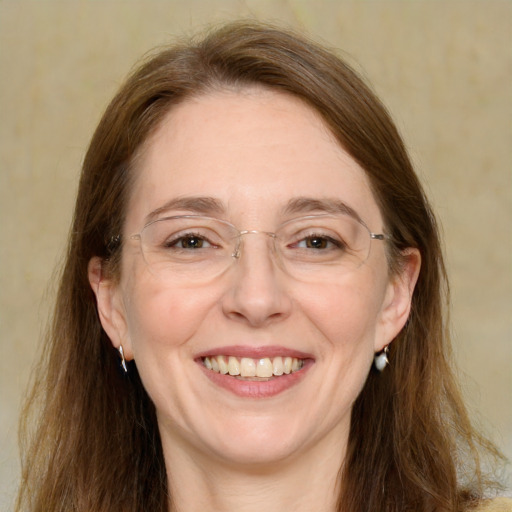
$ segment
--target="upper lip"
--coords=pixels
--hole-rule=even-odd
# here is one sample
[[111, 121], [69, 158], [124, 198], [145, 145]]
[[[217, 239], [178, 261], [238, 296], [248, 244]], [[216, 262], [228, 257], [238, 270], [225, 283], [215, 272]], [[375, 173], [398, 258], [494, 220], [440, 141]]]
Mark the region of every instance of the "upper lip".
[[299, 359], [314, 359], [312, 354], [304, 352], [294, 349], [276, 345], [266, 346], [230, 345], [232, 346], [225, 346], [212, 348], [197, 354], [196, 358], [202, 358], [212, 356], [217, 356], [221, 355], [228, 356], [232, 356], [240, 358], [244, 357], [256, 359], [278, 357], [278, 356], [287, 357], [291, 357]]

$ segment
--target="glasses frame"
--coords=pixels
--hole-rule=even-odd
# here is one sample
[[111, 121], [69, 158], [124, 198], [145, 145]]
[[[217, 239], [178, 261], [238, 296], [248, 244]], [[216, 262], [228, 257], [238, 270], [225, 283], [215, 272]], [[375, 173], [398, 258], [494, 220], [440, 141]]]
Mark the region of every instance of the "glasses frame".
[[[316, 219], [324, 217], [333, 217], [337, 214], [324, 213], [326, 214], [307, 215], [293, 218], [280, 224], [276, 232], [272, 232], [264, 230], [241, 230], [229, 221], [205, 215], [190, 214], [166, 216], [152, 220], [143, 226], [140, 232], [129, 235], [128, 239], [139, 240], [142, 255], [146, 265], [151, 266], [146, 257], [143, 245], [143, 232], [150, 226], [156, 223], [171, 219], [202, 219], [223, 224], [233, 229], [237, 234], [234, 238], [238, 240], [234, 251], [230, 256], [236, 260], [241, 257], [242, 237], [248, 234], [264, 234], [275, 240], [279, 237], [277, 234], [286, 224], [311, 219]], [[371, 231], [364, 221], [354, 216], [346, 215], [350, 218], [361, 225], [368, 233], [370, 240], [374, 240], [385, 241], [390, 239], [390, 236], [384, 233], [376, 233]], [[361, 263], [357, 268], [366, 262], [370, 254], [371, 244], [370, 244], [367, 257]], [[120, 241], [121, 236], [117, 235], [115, 238]]]

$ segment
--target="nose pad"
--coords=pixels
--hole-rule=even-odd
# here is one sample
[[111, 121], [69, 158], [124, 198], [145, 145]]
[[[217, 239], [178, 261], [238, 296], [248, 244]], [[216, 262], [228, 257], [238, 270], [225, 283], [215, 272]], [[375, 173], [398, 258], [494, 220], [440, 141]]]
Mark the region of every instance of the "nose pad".
[[245, 230], [240, 232], [236, 240], [235, 246], [231, 256], [236, 259], [239, 260], [242, 254], [243, 240], [243, 235], [256, 234], [261, 234], [269, 236], [272, 240], [271, 247], [271, 252], [274, 257], [277, 257], [276, 239], [277, 237], [275, 233], [263, 231], [253, 230]]

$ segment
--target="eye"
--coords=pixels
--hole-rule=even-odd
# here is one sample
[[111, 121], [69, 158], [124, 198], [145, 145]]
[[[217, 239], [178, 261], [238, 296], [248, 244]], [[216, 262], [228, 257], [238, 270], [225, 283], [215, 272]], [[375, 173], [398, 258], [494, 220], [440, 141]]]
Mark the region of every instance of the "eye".
[[324, 237], [314, 236], [306, 238], [297, 245], [300, 247], [304, 246], [312, 249], [324, 249], [328, 248], [331, 241]]
[[293, 244], [294, 247], [302, 249], [324, 250], [328, 250], [343, 249], [345, 244], [341, 241], [329, 236], [323, 235], [312, 234], [305, 237]]
[[208, 241], [205, 237], [197, 234], [189, 233], [191, 234], [182, 234], [178, 236], [175, 236], [169, 239], [165, 243], [165, 248], [172, 248], [192, 250], [207, 248], [213, 247], [214, 245]]

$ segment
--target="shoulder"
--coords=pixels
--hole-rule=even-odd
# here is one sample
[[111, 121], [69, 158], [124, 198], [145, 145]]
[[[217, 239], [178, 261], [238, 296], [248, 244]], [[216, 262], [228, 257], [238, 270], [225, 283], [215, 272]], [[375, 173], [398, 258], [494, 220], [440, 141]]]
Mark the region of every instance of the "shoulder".
[[497, 499], [487, 500], [482, 502], [478, 507], [474, 509], [474, 512], [512, 512], [512, 498], [495, 498]]

